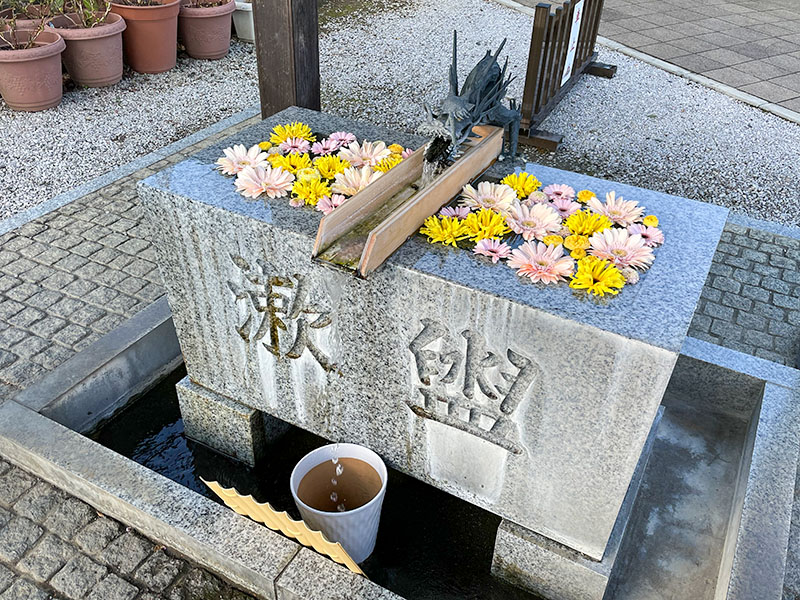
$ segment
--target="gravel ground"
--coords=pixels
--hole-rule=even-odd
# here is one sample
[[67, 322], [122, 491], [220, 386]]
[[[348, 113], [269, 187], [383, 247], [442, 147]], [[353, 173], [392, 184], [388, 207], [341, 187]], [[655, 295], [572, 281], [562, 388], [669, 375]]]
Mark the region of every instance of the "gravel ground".
[[[584, 77], [546, 121], [543, 128], [564, 135], [564, 144], [555, 154], [526, 150], [532, 160], [723, 205], [752, 216], [800, 226], [800, 207], [796, 191], [800, 176], [800, 127], [613, 51], [600, 49], [600, 59], [619, 66], [615, 79]], [[4, 140], [0, 152], [0, 218], [8, 216], [258, 102], [253, 46], [234, 42], [230, 56], [215, 63], [182, 58], [177, 69], [163, 75], [133, 75], [111, 89], [70, 91], [58, 109], [36, 114], [18, 114], [0, 106]], [[459, 58], [463, 78], [472, 64], [506, 37], [510, 72], [524, 75], [532, 18], [485, 0], [323, 0], [320, 13], [323, 110], [412, 131], [420, 121], [422, 100], [434, 101], [445, 94], [453, 28], [460, 31]], [[511, 95], [521, 97], [523, 80], [512, 83]]]

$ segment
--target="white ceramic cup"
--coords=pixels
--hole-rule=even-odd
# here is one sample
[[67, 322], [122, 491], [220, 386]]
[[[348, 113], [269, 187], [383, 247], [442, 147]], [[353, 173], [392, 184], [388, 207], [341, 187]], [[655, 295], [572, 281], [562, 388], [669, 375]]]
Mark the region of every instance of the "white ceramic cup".
[[[329, 541], [341, 543], [344, 549], [356, 563], [361, 563], [371, 555], [375, 546], [381, 510], [387, 484], [387, 469], [381, 458], [372, 450], [356, 444], [342, 443], [323, 446], [312, 451], [300, 460], [293, 470], [290, 479], [291, 493], [305, 523], [312, 529], [322, 531]], [[364, 505], [356, 509], [343, 512], [330, 512], [317, 510], [303, 503], [296, 494], [302, 478], [316, 466], [337, 457], [342, 458], [353, 458], [362, 460], [372, 466], [381, 478], [382, 485], [376, 496]]]

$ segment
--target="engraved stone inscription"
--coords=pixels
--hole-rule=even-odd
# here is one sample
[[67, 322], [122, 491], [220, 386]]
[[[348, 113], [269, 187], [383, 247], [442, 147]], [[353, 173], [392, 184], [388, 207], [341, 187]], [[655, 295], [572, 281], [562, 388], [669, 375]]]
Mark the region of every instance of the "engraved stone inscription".
[[329, 327], [332, 322], [330, 312], [311, 300], [311, 291], [306, 277], [301, 274], [293, 274], [289, 276], [274, 274], [276, 269], [265, 260], [257, 259], [253, 265], [239, 255], [231, 255], [232, 261], [242, 275], [241, 282], [228, 280], [228, 286], [238, 303], [246, 303], [245, 318], [235, 329], [245, 342], [260, 343], [278, 358], [297, 359], [307, 350], [324, 370], [330, 372], [335, 370], [336, 366], [317, 344], [314, 331]]
[[518, 454], [522, 452], [521, 446], [508, 436], [517, 427], [510, 418], [523, 400], [528, 389], [542, 372], [539, 365], [531, 358], [507, 347], [505, 357], [490, 350], [484, 337], [476, 331], [465, 329], [460, 334], [461, 339], [453, 339], [443, 324], [424, 317], [421, 321], [422, 330], [410, 343], [409, 348], [415, 358], [417, 378], [420, 384], [418, 391], [422, 394], [423, 404], [406, 401], [415, 414], [464, 431]]

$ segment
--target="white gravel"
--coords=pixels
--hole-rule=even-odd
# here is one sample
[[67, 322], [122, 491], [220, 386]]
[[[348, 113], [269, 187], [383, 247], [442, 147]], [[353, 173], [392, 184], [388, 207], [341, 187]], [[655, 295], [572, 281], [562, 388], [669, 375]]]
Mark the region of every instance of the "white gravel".
[[[800, 226], [800, 206], [797, 191], [800, 180], [800, 127], [616, 52], [600, 49], [600, 59], [618, 65], [618, 75], [612, 80], [584, 76], [543, 126], [564, 136], [564, 143], [555, 154], [528, 151], [535, 161], [725, 205], [752, 216]], [[0, 217], [8, 216], [258, 102], [253, 46], [234, 43], [230, 57], [213, 63], [182, 58], [178, 69], [156, 76], [134, 75], [111, 89], [70, 91], [59, 109], [37, 114], [19, 114], [0, 107], [3, 145], [0, 149]], [[446, 93], [452, 31], [458, 29], [461, 76], [489, 49], [494, 49], [505, 36], [511, 72], [521, 77], [511, 87], [512, 96], [521, 97], [532, 18], [506, 7], [484, 0], [324, 0], [321, 11], [321, 67], [324, 110], [412, 131], [420, 121], [422, 100], [434, 101]]]

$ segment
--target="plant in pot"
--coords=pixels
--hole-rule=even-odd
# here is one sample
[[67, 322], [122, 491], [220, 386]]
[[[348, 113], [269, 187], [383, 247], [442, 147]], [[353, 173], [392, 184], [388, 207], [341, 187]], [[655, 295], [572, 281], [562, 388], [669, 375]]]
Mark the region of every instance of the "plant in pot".
[[219, 59], [227, 55], [230, 46], [231, 16], [236, 6], [234, 0], [183, 0], [179, 16], [179, 29], [181, 39], [189, 56], [199, 59]]
[[180, 0], [117, 0], [111, 2], [111, 12], [119, 15], [124, 18], [127, 26], [123, 34], [124, 61], [135, 71], [142, 73], [158, 73], [170, 70], [176, 65], [177, 55], [177, 27]]
[[59, 33], [65, 41], [66, 48], [61, 58], [71, 78], [76, 84], [91, 87], [100, 87], [112, 85], [120, 81], [123, 71], [123, 53], [122, 36], [127, 24], [121, 16], [110, 12], [110, 5], [106, 5], [102, 0], [74, 0], [64, 6], [62, 14], [50, 19], [47, 24]]
[[0, 95], [12, 110], [31, 111], [41, 111], [60, 104], [63, 90], [62, 83], [61, 54], [65, 47], [64, 41], [54, 30], [46, 30], [43, 21], [31, 28], [20, 27], [14, 16], [0, 18]]
[[239, 40], [253, 43], [255, 40], [252, 6], [250, 0], [235, 0], [236, 9], [233, 15], [233, 20], [236, 32], [236, 35]]
[[51, 16], [57, 8], [57, 2], [50, 1], [24, 0], [9, 0], [6, 5], [0, 12], [0, 19], [13, 20], [18, 29], [36, 29]]

